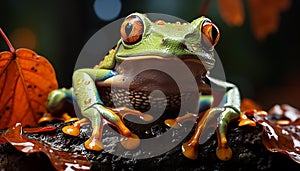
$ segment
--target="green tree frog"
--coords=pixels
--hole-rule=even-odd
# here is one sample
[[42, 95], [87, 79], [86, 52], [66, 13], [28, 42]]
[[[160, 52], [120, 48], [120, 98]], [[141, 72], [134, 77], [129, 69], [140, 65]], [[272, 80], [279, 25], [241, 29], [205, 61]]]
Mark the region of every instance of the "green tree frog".
[[[104, 124], [108, 123], [117, 128], [122, 136], [127, 137], [127, 141], [121, 142], [124, 147], [130, 149], [136, 148], [139, 144], [138, 136], [134, 134], [124, 123], [123, 117], [127, 114], [134, 114], [147, 121], [153, 120], [153, 116], [143, 113], [143, 112], [150, 108], [149, 97], [150, 92], [156, 89], [161, 90], [166, 96], [170, 96], [172, 100], [167, 100], [167, 110], [178, 107], [178, 92], [173, 84], [172, 80], [167, 75], [157, 71], [151, 70], [143, 72], [137, 76], [133, 74], [135, 70], [141, 69], [142, 63], [149, 62], [159, 65], [172, 66], [172, 58], [181, 59], [190, 69], [197, 83], [199, 93], [210, 93], [210, 84], [214, 84], [226, 89], [225, 102], [224, 107], [213, 107], [207, 110], [203, 117], [197, 120], [197, 124], [196, 129], [191, 139], [182, 145], [183, 154], [190, 159], [196, 159], [198, 153], [196, 150], [199, 143], [199, 138], [205, 126], [210, 118], [219, 114], [216, 132], [218, 140], [218, 147], [216, 151], [217, 157], [222, 160], [229, 160], [232, 156], [232, 152], [227, 143], [226, 134], [227, 125], [231, 120], [240, 119], [240, 125], [252, 125], [256, 124], [240, 112], [240, 96], [237, 87], [233, 84], [209, 77], [208, 70], [212, 68], [215, 62], [213, 50], [219, 39], [220, 35], [219, 30], [215, 24], [209, 19], [205, 17], [201, 17], [196, 19], [190, 23], [168, 23], [162, 20], [158, 20], [153, 22], [144, 15], [139, 13], [134, 13], [127, 16], [120, 28], [121, 38], [114, 49], [110, 50], [103, 60], [93, 68], [87, 68], [76, 70], [73, 75], [73, 89], [61, 89], [55, 90], [49, 94], [47, 106], [49, 113], [56, 113], [66, 107], [64, 102], [75, 98], [77, 103], [84, 118], [75, 122], [71, 125], [63, 128], [64, 133], [76, 136], [79, 135], [80, 127], [90, 121], [93, 129], [91, 136], [84, 144], [87, 149], [99, 151], [103, 149], [102, 138], [102, 129]], [[178, 123], [198, 114], [187, 113], [186, 115], [181, 117], [168, 119], [164, 122], [171, 127], [175, 127], [179, 125]], [[126, 79], [135, 77], [130, 84], [130, 89], [126, 91], [121, 88]], [[118, 98], [113, 101], [110, 87], [113, 82], [119, 89], [115, 92]], [[113, 107], [113, 103], [125, 104], [123, 107]], [[129, 101], [124, 100], [123, 96], [129, 96]], [[126, 61], [129, 65], [120, 65]], [[126, 106], [126, 103], [130, 103], [131, 107]]]

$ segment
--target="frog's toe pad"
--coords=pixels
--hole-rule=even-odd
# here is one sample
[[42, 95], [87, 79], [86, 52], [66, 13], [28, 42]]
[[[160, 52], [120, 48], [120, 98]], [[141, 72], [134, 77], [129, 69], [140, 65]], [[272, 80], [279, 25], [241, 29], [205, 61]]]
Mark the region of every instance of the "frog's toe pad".
[[178, 129], [182, 126], [174, 119], [168, 119], [164, 121], [165, 124], [171, 128], [175, 128]]
[[153, 116], [148, 114], [143, 114], [141, 117], [143, 120], [149, 122], [153, 120]]
[[79, 118], [75, 117], [72, 118], [64, 120], [65, 123], [76, 121], [79, 121]]
[[244, 119], [239, 122], [239, 126], [243, 126], [247, 125], [252, 126], [256, 126], [256, 122], [253, 121], [249, 119]]
[[121, 141], [121, 145], [125, 148], [129, 150], [132, 150], [138, 147], [140, 143], [140, 140], [138, 136], [134, 134], [130, 134], [132, 135], [128, 137], [124, 137]]
[[230, 160], [232, 157], [232, 151], [230, 147], [218, 147], [216, 151], [216, 154], [217, 156], [220, 160], [225, 161]]
[[46, 115], [42, 117], [38, 120], [38, 122], [39, 124], [45, 122], [49, 122], [54, 120], [54, 118], [50, 115]]
[[85, 148], [90, 150], [99, 151], [103, 150], [103, 145], [101, 141], [99, 139], [91, 137], [91, 138], [88, 139], [84, 144]]
[[76, 117], [72, 117], [67, 113], [65, 113], [62, 115], [62, 119], [65, 123], [73, 121], [77, 121], [80, 119]]
[[198, 153], [197, 146], [193, 146], [191, 145], [187, 142], [182, 145], [182, 149], [184, 156], [188, 158], [193, 160], [197, 159], [198, 155]]
[[80, 133], [80, 128], [78, 127], [73, 126], [75, 125], [68, 125], [70, 126], [66, 126], [62, 128], [62, 131], [66, 134], [73, 136], [78, 136]]

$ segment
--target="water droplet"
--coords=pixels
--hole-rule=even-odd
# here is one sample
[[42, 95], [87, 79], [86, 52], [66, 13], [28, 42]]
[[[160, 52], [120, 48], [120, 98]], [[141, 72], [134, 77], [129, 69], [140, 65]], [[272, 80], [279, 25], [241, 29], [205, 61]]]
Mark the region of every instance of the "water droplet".
[[86, 105], [91, 103], [91, 98], [87, 98], [84, 102]]
[[83, 82], [83, 79], [78, 79], [77, 83], [80, 84]]
[[192, 44], [191, 46], [194, 51], [196, 51], [198, 49], [196, 45]]
[[155, 21], [155, 24], [160, 25], [164, 25], [165, 23], [166, 22], [162, 20], [159, 20]]

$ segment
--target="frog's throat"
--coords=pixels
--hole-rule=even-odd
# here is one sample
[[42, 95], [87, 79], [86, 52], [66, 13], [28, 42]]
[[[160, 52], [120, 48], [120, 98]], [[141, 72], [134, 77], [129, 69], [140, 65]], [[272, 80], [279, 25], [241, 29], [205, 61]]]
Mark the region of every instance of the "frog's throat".
[[151, 55], [138, 55], [134, 56], [119, 56], [116, 58], [118, 62], [129, 61], [152, 60], [170, 61], [169, 62], [175, 61], [180, 59], [181, 60], [185, 62], [189, 61], [190, 62], [194, 62], [195, 64], [202, 65], [207, 69], [205, 70], [209, 70], [213, 68], [215, 61], [210, 59], [200, 59], [196, 57], [192, 56], [178, 56], [180, 57], [174, 56], [169, 56]]
[[123, 57], [118, 57], [118, 59], [120, 59], [122, 61], [138, 60], [153, 59], [165, 60], [166, 58], [166, 57], [151, 55], [142, 55], [144, 56], [139, 56]]

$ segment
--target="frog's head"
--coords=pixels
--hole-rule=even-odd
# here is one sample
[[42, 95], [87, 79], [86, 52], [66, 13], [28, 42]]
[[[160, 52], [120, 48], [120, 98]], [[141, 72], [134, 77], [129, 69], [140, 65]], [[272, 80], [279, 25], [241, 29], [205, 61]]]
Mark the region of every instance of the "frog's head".
[[154, 59], [162, 61], [169, 60], [174, 57], [179, 58], [185, 62], [187, 61], [197, 63], [195, 66], [199, 67], [199, 62], [207, 70], [211, 69], [214, 64], [214, 47], [217, 43], [220, 36], [218, 28], [206, 17], [201, 17], [189, 23], [182, 23], [178, 22], [174, 23], [166, 23], [165, 21], [159, 20], [155, 22], [151, 22], [145, 15], [138, 13], [133, 13], [127, 17], [122, 24], [120, 30], [122, 37], [117, 46], [117, 51], [115, 55], [116, 61], [136, 61]]

